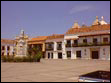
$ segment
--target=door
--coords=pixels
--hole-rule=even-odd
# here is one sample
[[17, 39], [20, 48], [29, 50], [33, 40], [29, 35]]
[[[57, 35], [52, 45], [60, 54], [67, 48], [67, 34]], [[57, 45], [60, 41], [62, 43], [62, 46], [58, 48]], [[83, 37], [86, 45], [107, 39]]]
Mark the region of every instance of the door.
[[51, 57], [53, 60], [53, 53], [51, 53]]
[[81, 58], [81, 51], [76, 51], [76, 56], [77, 58]]
[[67, 51], [67, 58], [70, 59], [71, 57], [71, 51]]
[[50, 53], [48, 53], [48, 60], [50, 57]]
[[92, 59], [99, 59], [99, 52], [97, 51], [92, 51]]
[[59, 52], [58, 55], [58, 59], [62, 59], [62, 52]]

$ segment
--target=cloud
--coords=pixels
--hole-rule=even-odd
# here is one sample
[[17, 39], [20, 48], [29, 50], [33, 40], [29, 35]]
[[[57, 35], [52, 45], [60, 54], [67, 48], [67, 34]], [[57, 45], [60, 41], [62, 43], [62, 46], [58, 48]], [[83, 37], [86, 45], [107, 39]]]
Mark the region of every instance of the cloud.
[[84, 11], [92, 9], [92, 6], [88, 5], [77, 5], [79, 6], [75, 6], [75, 7], [71, 9], [69, 13], [72, 14]]

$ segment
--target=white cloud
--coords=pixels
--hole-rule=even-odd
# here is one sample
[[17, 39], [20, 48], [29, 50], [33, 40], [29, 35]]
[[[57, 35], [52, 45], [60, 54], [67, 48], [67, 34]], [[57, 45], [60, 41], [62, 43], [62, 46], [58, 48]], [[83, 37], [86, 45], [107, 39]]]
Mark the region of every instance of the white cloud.
[[72, 14], [84, 11], [92, 9], [92, 6], [88, 5], [79, 5], [74, 7], [70, 10], [70, 12], [68, 13]]

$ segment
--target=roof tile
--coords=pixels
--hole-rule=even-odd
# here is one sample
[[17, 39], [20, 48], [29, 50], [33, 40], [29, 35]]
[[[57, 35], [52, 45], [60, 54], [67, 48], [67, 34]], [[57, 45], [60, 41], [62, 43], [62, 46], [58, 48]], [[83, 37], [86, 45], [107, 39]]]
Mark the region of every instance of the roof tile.
[[90, 26], [86, 26], [79, 28], [71, 28], [65, 33], [68, 34], [75, 34], [79, 33], [88, 32], [99, 31], [103, 30], [101, 31], [106, 30], [110, 30], [110, 24], [106, 24], [108, 25], [96, 25]]

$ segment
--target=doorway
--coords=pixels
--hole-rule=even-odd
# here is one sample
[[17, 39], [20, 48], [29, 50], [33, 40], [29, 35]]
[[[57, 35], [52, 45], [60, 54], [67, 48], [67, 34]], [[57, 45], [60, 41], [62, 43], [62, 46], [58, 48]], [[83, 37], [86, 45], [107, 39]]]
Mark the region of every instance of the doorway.
[[48, 60], [50, 57], [50, 53], [48, 53]]
[[76, 51], [76, 56], [77, 58], [81, 58], [81, 51]]
[[51, 57], [53, 60], [53, 53], [51, 53]]
[[67, 51], [67, 58], [70, 59], [71, 59], [71, 51]]
[[59, 52], [58, 55], [58, 59], [62, 59], [62, 52]]
[[92, 51], [92, 57], [90, 58], [95, 59], [99, 59], [99, 51]]

